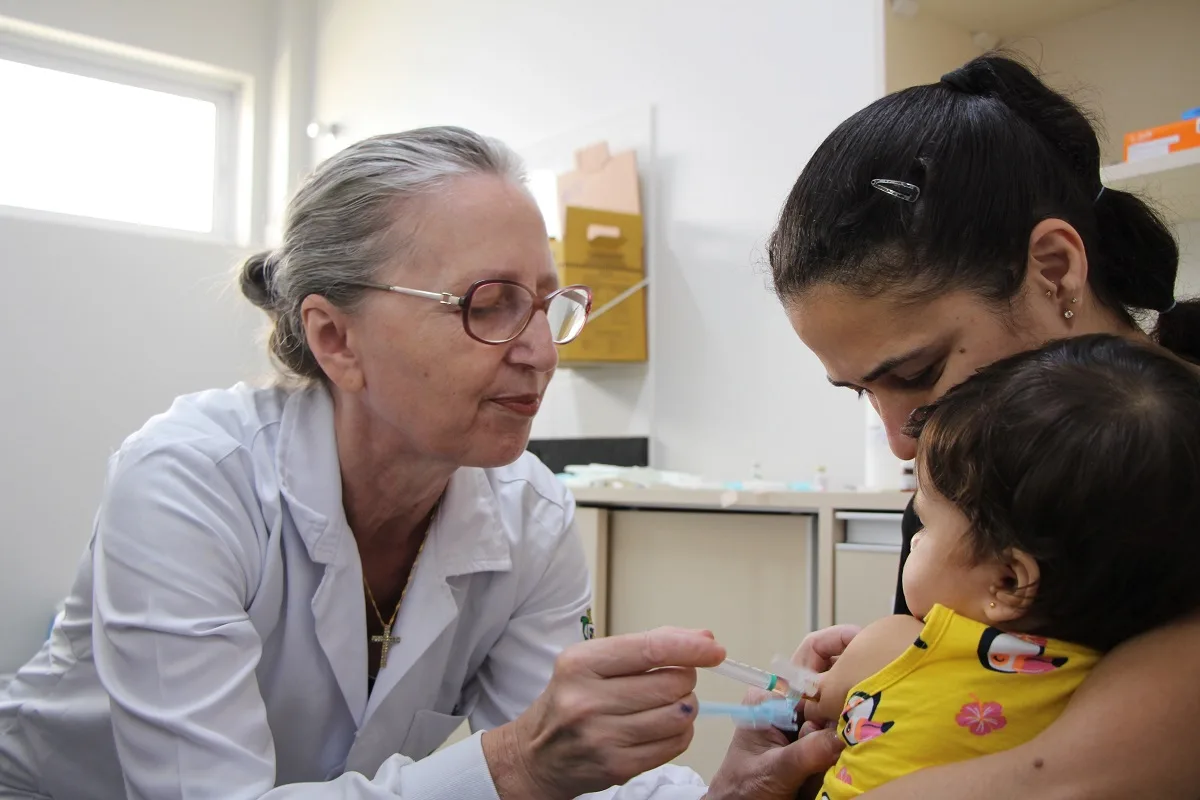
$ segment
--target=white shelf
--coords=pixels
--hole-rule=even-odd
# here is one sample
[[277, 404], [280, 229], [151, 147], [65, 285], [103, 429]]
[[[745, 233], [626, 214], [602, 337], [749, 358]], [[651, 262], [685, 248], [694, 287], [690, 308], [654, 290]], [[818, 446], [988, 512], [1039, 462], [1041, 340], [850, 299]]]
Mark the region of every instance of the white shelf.
[[1105, 186], [1142, 195], [1153, 201], [1171, 222], [1200, 220], [1200, 148], [1192, 148], [1160, 157], [1112, 165], [1102, 169], [1101, 177]]

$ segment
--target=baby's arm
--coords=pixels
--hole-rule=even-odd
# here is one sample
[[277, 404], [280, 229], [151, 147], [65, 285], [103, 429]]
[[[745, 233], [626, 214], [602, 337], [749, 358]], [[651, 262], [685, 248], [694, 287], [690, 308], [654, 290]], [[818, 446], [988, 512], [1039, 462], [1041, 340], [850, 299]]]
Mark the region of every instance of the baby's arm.
[[[815, 716], [821, 721], [836, 720], [842, 712], [848, 693], [853, 686], [882, 669], [901, 655], [919, 636], [924, 626], [922, 622], [909, 615], [893, 615], [876, 621], [859, 632], [822, 680], [820, 698], [816, 705]], [[815, 717], [811, 705], [806, 711], [809, 718]]]

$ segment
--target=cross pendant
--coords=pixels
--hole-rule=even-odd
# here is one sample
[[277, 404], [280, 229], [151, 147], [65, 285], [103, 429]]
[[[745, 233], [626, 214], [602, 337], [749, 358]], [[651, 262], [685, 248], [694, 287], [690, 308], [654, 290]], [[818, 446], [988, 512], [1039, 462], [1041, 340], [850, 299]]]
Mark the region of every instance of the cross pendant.
[[370, 642], [381, 644], [380, 664], [378, 668], [383, 669], [387, 664], [389, 650], [391, 645], [399, 643], [402, 639], [398, 636], [392, 636], [392, 626], [386, 623], [383, 627], [382, 635], [377, 635], [370, 637]]

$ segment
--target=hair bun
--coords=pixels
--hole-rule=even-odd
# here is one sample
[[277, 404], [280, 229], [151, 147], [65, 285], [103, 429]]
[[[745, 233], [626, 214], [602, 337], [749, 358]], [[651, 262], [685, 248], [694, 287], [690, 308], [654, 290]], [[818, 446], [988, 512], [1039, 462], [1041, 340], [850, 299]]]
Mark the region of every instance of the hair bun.
[[970, 65], [965, 65], [945, 74], [940, 78], [940, 82], [964, 94], [976, 94], [977, 92], [967, 68]]
[[239, 284], [243, 295], [253, 304], [269, 313], [273, 312], [275, 295], [273, 290], [274, 276], [277, 264], [271, 251], [264, 251], [248, 257], [242, 265]]

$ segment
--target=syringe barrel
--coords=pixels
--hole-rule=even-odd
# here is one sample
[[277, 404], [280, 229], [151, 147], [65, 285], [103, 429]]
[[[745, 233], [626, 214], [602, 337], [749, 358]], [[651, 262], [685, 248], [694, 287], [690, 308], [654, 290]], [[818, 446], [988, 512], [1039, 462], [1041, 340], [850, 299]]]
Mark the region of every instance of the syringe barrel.
[[739, 662], [727, 659], [718, 666], [711, 668], [711, 671], [741, 683], [768, 691], [779, 691], [779, 678], [773, 674]]

